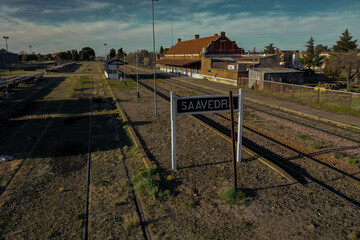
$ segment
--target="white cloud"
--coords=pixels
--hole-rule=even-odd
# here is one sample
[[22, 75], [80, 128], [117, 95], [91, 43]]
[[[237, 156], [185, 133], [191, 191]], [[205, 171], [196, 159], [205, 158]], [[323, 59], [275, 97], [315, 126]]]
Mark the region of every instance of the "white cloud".
[[[360, 23], [359, 19], [360, 11], [340, 13], [316, 13], [311, 16], [301, 16], [293, 17], [284, 13], [275, 15], [271, 13], [260, 16], [256, 16], [246, 12], [219, 15], [206, 11], [192, 14], [182, 17], [177, 17], [174, 23], [174, 43], [178, 37], [184, 40], [192, 39], [194, 34], [198, 34], [202, 37], [209, 36], [224, 30], [229, 38], [237, 42], [238, 46], [248, 49], [254, 46], [261, 49], [270, 42], [282, 49], [302, 49], [304, 44], [312, 35], [315, 39], [316, 44], [321, 43], [327, 45], [335, 44], [338, 37], [345, 28], [349, 28], [355, 40], [360, 38]], [[75, 48], [79, 50], [83, 47], [88, 46], [93, 47], [98, 54], [103, 54], [103, 44], [108, 42], [108, 49], [122, 47], [129, 52], [135, 49], [152, 49], [152, 30], [151, 19], [147, 22], [123, 22], [111, 20], [107, 20], [84, 23], [69, 22], [55, 26], [41, 25], [18, 19], [0, 18], [0, 34], [9, 35], [9, 49], [16, 52], [27, 49], [28, 44], [32, 44], [34, 51], [43, 53], [70, 49]], [[171, 43], [171, 24], [169, 19], [168, 21], [155, 21], [156, 39], [156, 49], [161, 46], [168, 47]]]

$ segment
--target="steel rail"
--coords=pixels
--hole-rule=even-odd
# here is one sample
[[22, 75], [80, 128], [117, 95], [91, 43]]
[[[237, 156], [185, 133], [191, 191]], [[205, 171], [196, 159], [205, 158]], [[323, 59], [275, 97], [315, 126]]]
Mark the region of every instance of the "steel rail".
[[[291, 172], [298, 174], [296, 175], [301, 177], [301, 178], [314, 183], [319, 186], [323, 189], [333, 194], [351, 204], [357, 207], [360, 207], [360, 203], [359, 202], [355, 200], [350, 198], [342, 193], [327, 185], [323, 182], [309, 175], [306, 175], [294, 169], [287, 166], [283, 163], [279, 163], [287, 169], [291, 168]], [[170, 99], [168, 96], [162, 93], [158, 92], [158, 95], [165, 99], [165, 100], [169, 101]], [[254, 148], [253, 149], [253, 150], [261, 155], [267, 156], [271, 158], [272, 160], [272, 157], [263, 152], [258, 152], [258, 149]], [[141, 82], [139, 82], [141, 85], [151, 91], [153, 91], [153, 89], [145, 84]], [[194, 117], [198, 117], [200, 115], [194, 115]], [[220, 129], [215, 129], [218, 130], [223, 131]], [[252, 148], [252, 146], [246, 145], [248, 146]], [[133, 79], [134, 80], [132, 76], [131, 79]]]
[[[143, 233], [144, 238], [147, 240], [151, 240], [151, 235], [147, 225], [145, 217], [141, 203], [133, 187], [131, 189], [134, 199], [135, 206], [141, 222], [141, 226]], [[113, 114], [111, 114], [113, 125], [118, 141], [117, 141], [119, 145], [125, 166], [128, 179], [129, 179], [131, 184], [132, 175], [127, 161], [125, 151], [124, 153], [124, 148], [123, 144], [120, 139], [121, 139], [120, 136]], [[107, 97], [107, 93], [104, 86], [102, 81], [102, 88], [104, 92], [105, 97], [108, 109], [109, 110], [111, 110], [108, 98]]]

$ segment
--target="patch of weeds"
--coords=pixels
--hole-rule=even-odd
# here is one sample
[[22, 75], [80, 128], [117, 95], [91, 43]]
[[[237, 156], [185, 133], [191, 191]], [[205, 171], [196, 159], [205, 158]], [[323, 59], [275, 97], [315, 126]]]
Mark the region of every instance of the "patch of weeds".
[[310, 136], [309, 135], [301, 134], [303, 135], [299, 135], [298, 137], [303, 140], [309, 140], [310, 138]]
[[138, 192], [143, 195], [151, 196], [154, 199], [158, 198], [162, 198], [169, 194], [170, 194], [170, 190], [165, 188], [161, 181], [160, 174], [155, 171], [157, 170], [151, 169], [145, 169], [147, 170], [140, 171], [132, 180], [133, 185], [136, 192]]
[[348, 237], [351, 239], [355, 240], [359, 240], [360, 238], [360, 232], [356, 231], [351, 232], [353, 233], [348, 234]]
[[136, 228], [138, 225], [139, 227], [140, 221], [139, 217], [135, 214], [128, 214], [130, 215], [125, 215], [124, 218], [124, 224], [126, 228]]
[[192, 198], [190, 201], [186, 202], [186, 205], [189, 207], [195, 208], [196, 206], [200, 205], [200, 203], [199, 199], [195, 198]]
[[360, 167], [360, 160], [354, 159], [355, 158], [350, 158], [348, 161], [349, 164], [356, 165], [359, 169]]
[[321, 146], [315, 143], [315, 144], [310, 145], [312, 146], [312, 148], [317, 149], [321, 149]]
[[336, 152], [334, 152], [333, 155], [336, 159], [340, 159], [342, 156], [340, 153]]
[[249, 201], [245, 193], [240, 190], [241, 189], [236, 190], [232, 187], [231, 187], [221, 194], [221, 198], [228, 204], [233, 205], [247, 205]]
[[98, 186], [107, 186], [111, 184], [111, 182], [109, 181], [104, 180], [100, 180], [95, 184]]
[[246, 111], [244, 113], [244, 119], [253, 119], [258, 120], [259, 117], [256, 115]]
[[76, 217], [77, 220], [84, 220], [86, 218], [86, 214], [82, 213], [83, 214], [78, 214]]
[[58, 231], [54, 231], [50, 232], [47, 236], [47, 239], [53, 239], [53, 238], [61, 236], [61, 233]]

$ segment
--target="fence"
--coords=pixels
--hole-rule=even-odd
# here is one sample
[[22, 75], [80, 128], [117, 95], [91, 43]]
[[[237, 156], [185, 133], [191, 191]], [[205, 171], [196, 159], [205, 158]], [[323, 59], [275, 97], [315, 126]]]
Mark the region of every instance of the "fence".
[[350, 109], [360, 111], [360, 93], [348, 92], [336, 90], [326, 89], [322, 87], [313, 87], [283, 83], [263, 80], [259, 80], [246, 78], [240, 78], [238, 82], [238, 86], [246, 87], [255, 90], [263, 90], [267, 94], [273, 95], [281, 99], [286, 99], [291, 101], [303, 103], [308, 105], [315, 104], [323, 104], [332, 107], [337, 107]]

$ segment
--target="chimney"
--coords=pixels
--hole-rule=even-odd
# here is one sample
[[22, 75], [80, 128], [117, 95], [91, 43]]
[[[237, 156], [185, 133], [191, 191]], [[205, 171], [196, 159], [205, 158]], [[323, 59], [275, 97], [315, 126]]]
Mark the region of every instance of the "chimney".
[[177, 41], [177, 43], [180, 43], [181, 42], [181, 38], [178, 38]]
[[225, 36], [225, 32], [223, 31], [221, 31], [221, 36], [224, 37]]
[[197, 39], [199, 39], [199, 34], [195, 34], [197, 35], [194, 35], [194, 40]]

